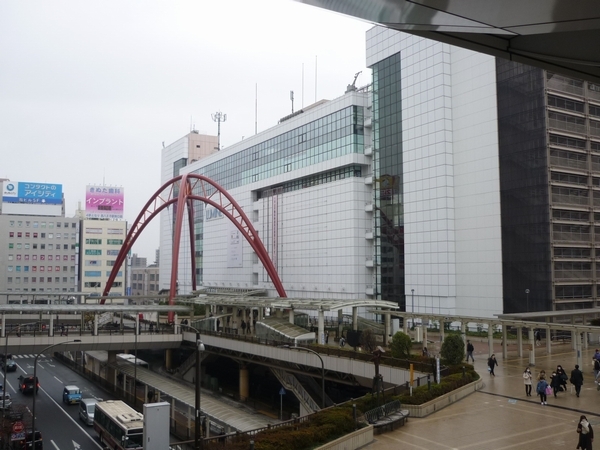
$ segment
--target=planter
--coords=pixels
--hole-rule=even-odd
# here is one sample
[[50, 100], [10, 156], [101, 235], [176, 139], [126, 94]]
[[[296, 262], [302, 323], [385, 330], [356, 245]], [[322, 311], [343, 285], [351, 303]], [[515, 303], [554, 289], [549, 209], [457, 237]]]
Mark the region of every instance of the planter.
[[373, 427], [369, 425], [345, 436], [339, 438], [315, 449], [316, 450], [352, 450], [361, 448], [373, 442]]
[[402, 404], [402, 409], [406, 409], [410, 411], [410, 417], [414, 418], [415, 417], [420, 418], [425, 417], [441, 409], [458, 401], [483, 387], [483, 381], [480, 377], [480, 379], [428, 402], [421, 405], [412, 405]]

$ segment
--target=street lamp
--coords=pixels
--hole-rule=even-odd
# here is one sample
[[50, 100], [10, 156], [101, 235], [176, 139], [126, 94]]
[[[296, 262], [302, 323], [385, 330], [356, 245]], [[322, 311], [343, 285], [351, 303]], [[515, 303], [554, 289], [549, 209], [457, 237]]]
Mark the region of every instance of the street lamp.
[[194, 436], [195, 450], [201, 450], [203, 446], [203, 441], [201, 438], [201, 384], [200, 380], [201, 378], [201, 360], [200, 353], [204, 351], [205, 347], [200, 338], [200, 331], [197, 329], [189, 325], [182, 324], [179, 326], [190, 328], [196, 332], [196, 363], [195, 386], [195, 427]]
[[321, 408], [324, 409], [325, 407], [325, 394], [324, 381], [325, 379], [324, 364], [323, 360], [319, 353], [311, 349], [305, 347], [291, 346], [287, 344], [278, 347], [285, 348], [295, 350], [306, 351], [315, 354], [319, 359], [321, 363], [321, 391], [322, 396], [321, 400]]
[[529, 312], [528, 299], [530, 291], [531, 290], [527, 289], [525, 290], [526, 296], [526, 311]]
[[[412, 303], [412, 311], [411, 311], [414, 316], [415, 311], [414, 310], [414, 289], [411, 289]], [[413, 315], [413, 321], [412, 319], [413, 327], [414, 327], [415, 320]]]
[[44, 348], [35, 356], [34, 361], [34, 383], [35, 383], [33, 395], [32, 414], [32, 449], [36, 449], [36, 435], [35, 428], [36, 414], [36, 410], [37, 384], [37, 363], [39, 356], [48, 350], [56, 346], [68, 344], [68, 343], [81, 342], [81, 340], [77, 339], [75, 340], [65, 341], [57, 343], [52, 344]]

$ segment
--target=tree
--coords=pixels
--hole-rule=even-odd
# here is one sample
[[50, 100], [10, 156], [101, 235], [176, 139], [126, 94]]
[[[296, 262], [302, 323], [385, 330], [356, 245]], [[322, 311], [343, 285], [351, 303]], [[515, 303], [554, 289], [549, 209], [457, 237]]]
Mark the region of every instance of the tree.
[[362, 330], [360, 336], [359, 341], [364, 350], [371, 353], [375, 350], [376, 346], [376, 340], [374, 335], [371, 329], [367, 328], [367, 329]]
[[452, 365], [461, 363], [465, 356], [465, 345], [463, 340], [461, 336], [456, 334], [446, 336], [443, 342], [440, 353], [443, 360], [449, 364]]
[[393, 357], [406, 359], [410, 357], [410, 353], [412, 348], [412, 342], [411, 337], [401, 331], [397, 331], [392, 338], [391, 347], [391, 353]]

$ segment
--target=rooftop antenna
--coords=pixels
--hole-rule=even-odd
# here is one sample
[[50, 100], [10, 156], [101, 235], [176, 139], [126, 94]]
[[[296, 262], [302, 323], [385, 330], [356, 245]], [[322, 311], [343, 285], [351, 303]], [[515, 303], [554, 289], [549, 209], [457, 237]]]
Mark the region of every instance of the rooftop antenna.
[[218, 145], [217, 149], [219, 152], [221, 148], [220, 143], [220, 126], [221, 122], [225, 122], [228, 116], [220, 111], [215, 112], [217, 113], [211, 114], [212, 120], [218, 123]]
[[302, 63], [302, 108], [304, 108], [304, 63]]
[[294, 112], [294, 91], [291, 90], [290, 93], [290, 98], [292, 106], [292, 115]]
[[317, 101], [317, 54], [315, 57], [315, 104]]

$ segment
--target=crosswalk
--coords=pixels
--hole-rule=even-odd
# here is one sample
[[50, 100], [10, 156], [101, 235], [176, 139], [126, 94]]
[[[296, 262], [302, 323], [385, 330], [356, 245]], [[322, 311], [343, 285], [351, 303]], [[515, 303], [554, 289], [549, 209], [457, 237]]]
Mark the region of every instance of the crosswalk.
[[[11, 359], [15, 360], [16, 359], [33, 359], [37, 356], [34, 354], [25, 354], [21, 355], [11, 355]], [[46, 358], [47, 357], [43, 354], [38, 355], [38, 359], [42, 358]]]

